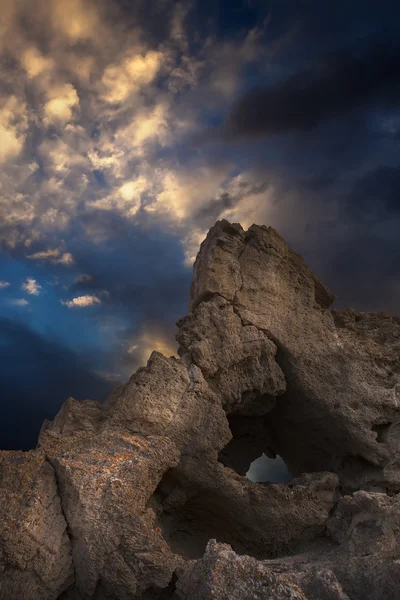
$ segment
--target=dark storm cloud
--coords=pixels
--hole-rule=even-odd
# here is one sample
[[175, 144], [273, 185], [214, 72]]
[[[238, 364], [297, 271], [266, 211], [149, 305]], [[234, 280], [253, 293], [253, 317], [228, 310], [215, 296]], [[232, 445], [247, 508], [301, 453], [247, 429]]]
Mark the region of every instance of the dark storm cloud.
[[198, 226], [210, 227], [226, 210], [234, 208], [240, 201], [249, 196], [261, 194], [267, 190], [270, 185], [266, 182], [256, 183], [256, 184], [246, 181], [241, 181], [238, 185], [235, 193], [226, 192], [204, 204], [194, 216], [194, 220]]
[[76, 277], [71, 287], [71, 291], [98, 291], [105, 288], [99, 285], [94, 279], [93, 276], [84, 273]]
[[77, 277], [74, 282], [77, 285], [82, 285], [87, 284], [92, 281], [93, 278], [89, 275], [85, 274], [82, 274]]
[[393, 166], [381, 165], [366, 174], [355, 182], [347, 200], [348, 204], [349, 214], [356, 218], [377, 219], [387, 219], [394, 215], [400, 215], [400, 166]]
[[310, 176], [306, 178], [302, 181], [302, 185], [307, 189], [318, 192], [323, 192], [327, 189], [332, 188], [338, 177], [338, 173], [331, 169], [329, 170], [320, 172], [315, 175]]
[[2, 400], [2, 412], [0, 422], [0, 448], [5, 449], [29, 449], [36, 445], [38, 433], [44, 418], [52, 419], [68, 395], [80, 399], [103, 400], [112, 389], [112, 385], [92, 372], [89, 364], [85, 364], [77, 354], [57, 343], [47, 340], [22, 323], [0, 317], [0, 384]]
[[[395, 235], [391, 237], [388, 232], [374, 224], [366, 224], [360, 225], [354, 224], [350, 230], [350, 234], [334, 235], [329, 236], [325, 243], [321, 242], [319, 246], [319, 251], [325, 254], [322, 270], [319, 274], [335, 293], [336, 297], [335, 307], [346, 308], [350, 306], [358, 310], [373, 311], [387, 311], [395, 315], [399, 315], [400, 298], [400, 247]], [[400, 226], [399, 220], [394, 225], [394, 229]]]
[[300, 130], [310, 130], [323, 121], [344, 115], [352, 111], [373, 105], [382, 106], [396, 105], [400, 88], [398, 74], [400, 67], [400, 48], [391, 45], [387, 47], [379, 44], [370, 48], [361, 55], [352, 50], [343, 50], [321, 58], [311, 69], [297, 72], [278, 84], [271, 86], [253, 88], [246, 93], [232, 108], [223, 131], [228, 138], [237, 137], [271, 135], [278, 135]]
[[237, 203], [237, 199], [227, 192], [225, 192], [219, 197], [208, 202], [208, 203], [201, 207], [195, 217], [196, 222], [200, 223], [204, 221], [217, 220], [219, 215], [225, 210], [233, 207]]
[[[260, 27], [268, 18], [271, 2], [267, 0], [203, 0], [202, 2], [192, 3], [190, 15], [190, 22], [197, 31], [205, 34], [211, 30], [214, 35], [220, 36], [226, 38], [239, 32], [249, 30], [256, 26]], [[186, 2], [187, 6], [191, 3]]]

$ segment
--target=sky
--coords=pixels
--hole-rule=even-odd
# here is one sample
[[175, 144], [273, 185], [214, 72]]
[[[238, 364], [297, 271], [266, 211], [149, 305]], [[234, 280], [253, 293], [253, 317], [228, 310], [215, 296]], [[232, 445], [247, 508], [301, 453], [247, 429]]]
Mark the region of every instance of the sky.
[[115, 386], [127, 380], [155, 348], [168, 356], [176, 352], [175, 321], [186, 313], [193, 261], [203, 238], [217, 219], [224, 218], [248, 227], [253, 223], [272, 225], [337, 295], [336, 306], [399, 313], [400, 287], [400, 9], [397, 1], [227, 0], [95, 0], [0, 0], [0, 385], [1, 393], [0, 448], [33, 448], [43, 419], [53, 418], [67, 396], [103, 400]]

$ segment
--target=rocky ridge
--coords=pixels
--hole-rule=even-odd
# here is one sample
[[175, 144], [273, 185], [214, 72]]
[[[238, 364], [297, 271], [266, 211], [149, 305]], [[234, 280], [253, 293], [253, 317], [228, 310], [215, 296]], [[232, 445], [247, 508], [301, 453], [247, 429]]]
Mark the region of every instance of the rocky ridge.
[[[43, 424], [37, 448], [29, 452], [0, 452], [0, 600], [253, 600], [397, 600], [400, 596], [400, 319], [383, 313], [360, 313], [330, 309], [334, 296], [272, 228], [253, 225], [246, 233], [239, 225], [220, 220], [211, 230], [202, 245], [194, 266], [188, 315], [178, 322], [179, 359], [153, 352], [146, 367], [139, 369], [126, 384], [118, 387], [105, 402], [67, 400], [54, 420]], [[255, 484], [245, 477], [251, 462], [263, 454], [282, 457], [294, 478], [287, 484]]]

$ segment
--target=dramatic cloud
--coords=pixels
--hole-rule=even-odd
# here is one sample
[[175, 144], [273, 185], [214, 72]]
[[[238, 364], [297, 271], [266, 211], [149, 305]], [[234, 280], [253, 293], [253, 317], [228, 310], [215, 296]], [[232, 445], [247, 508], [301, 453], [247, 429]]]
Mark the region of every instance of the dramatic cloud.
[[380, 45], [368, 49], [360, 56], [346, 49], [321, 58], [312, 69], [296, 73], [287, 79], [272, 86], [251, 89], [233, 107], [224, 129], [228, 137], [276, 135], [298, 130], [307, 130], [317, 126], [320, 122], [337, 117], [358, 108], [366, 107], [372, 104], [395, 106], [400, 88], [400, 84], [397, 76], [400, 66], [400, 48], [391, 46], [387, 47]]
[[79, 99], [76, 89], [70, 84], [66, 84], [61, 87], [53, 89], [49, 95], [50, 97], [44, 107], [44, 123], [48, 125], [51, 124], [67, 124], [72, 118], [74, 109], [79, 106]]
[[0, 163], [16, 157], [19, 155], [23, 147], [28, 124], [26, 116], [26, 107], [24, 103], [13, 94], [7, 98], [0, 99]]
[[76, 297], [69, 301], [62, 301], [62, 304], [70, 308], [83, 308], [92, 306], [101, 303], [100, 299], [95, 296], [86, 295], [84, 296]]
[[34, 295], [36, 296], [40, 294], [43, 288], [42, 287], [36, 280], [32, 278], [28, 278], [22, 285], [22, 289], [28, 293], [30, 295]]
[[349, 210], [354, 216], [363, 217], [366, 219], [388, 219], [392, 218], [396, 215], [400, 217], [400, 166], [388, 166], [382, 165], [367, 173], [356, 181], [348, 197]]
[[120, 64], [112, 64], [107, 67], [104, 72], [100, 84], [103, 89], [102, 98], [111, 104], [124, 102], [131, 94], [140, 91], [140, 88], [151, 83], [160, 67], [162, 62], [163, 56], [161, 52], [148, 51], [146, 54], [133, 54], [125, 57]]
[[[4, 129], [3, 157], [8, 166], [0, 177], [0, 240], [10, 248], [29, 247], [28, 258], [70, 265], [73, 259], [71, 253], [42, 249], [55, 236], [66, 236], [73, 220], [89, 214], [92, 222], [86, 233], [93, 241], [99, 240], [97, 223], [99, 211], [116, 212], [142, 226], [144, 210], [160, 223], [167, 217], [172, 227], [190, 216], [189, 204], [202, 204], [201, 196], [214, 197], [221, 183], [221, 169], [201, 160], [189, 170], [195, 178], [204, 178], [201, 186], [191, 183], [185, 165], [176, 160], [176, 147], [189, 142], [190, 137], [201, 128], [201, 109], [217, 114], [230, 94], [239, 87], [242, 70], [262, 55], [260, 29], [254, 27], [238, 40], [220, 41], [211, 30], [207, 41], [191, 45], [188, 40], [197, 26], [191, 20], [197, 9], [185, 4], [167, 6], [160, 2], [155, 8], [162, 26], [159, 32], [149, 30], [150, 20], [143, 6], [132, 10], [128, 21], [132, 26], [126, 35], [127, 19], [117, 2], [107, 4], [78, 1], [50, 0], [48, 10], [37, 0], [30, 5], [22, 1], [5, 15], [4, 41], [8, 52], [20, 67], [11, 73], [4, 67], [10, 89], [16, 91], [0, 102], [0, 121]], [[179, 223], [185, 227], [187, 233], [192, 224]], [[9, 158], [17, 159], [18, 163], [7, 162]], [[25, 27], [32, 26], [29, 36]], [[47, 45], [41, 42], [45, 34]]]

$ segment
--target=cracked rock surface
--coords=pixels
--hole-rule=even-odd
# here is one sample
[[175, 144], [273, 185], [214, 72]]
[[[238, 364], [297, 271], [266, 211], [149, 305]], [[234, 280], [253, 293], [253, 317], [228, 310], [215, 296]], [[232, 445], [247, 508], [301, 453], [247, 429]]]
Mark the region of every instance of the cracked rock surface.
[[[105, 402], [67, 400], [54, 420], [44, 422], [36, 451], [0, 453], [0, 600], [255, 600], [399, 600], [400, 579], [400, 319], [388, 315], [330, 309], [334, 296], [272, 228], [253, 225], [246, 233], [239, 225], [220, 221], [210, 231], [195, 261], [188, 315], [178, 322], [179, 359], [154, 352], [146, 365], [115, 390]], [[294, 478], [288, 483], [255, 483], [244, 477], [251, 463], [263, 453], [270, 458], [282, 456]]]
[[41, 449], [27, 452], [0, 452], [0, 599], [16, 598], [35, 600], [41, 598], [56, 598], [74, 582], [70, 540], [67, 533], [67, 524], [63, 515], [55, 472]]

